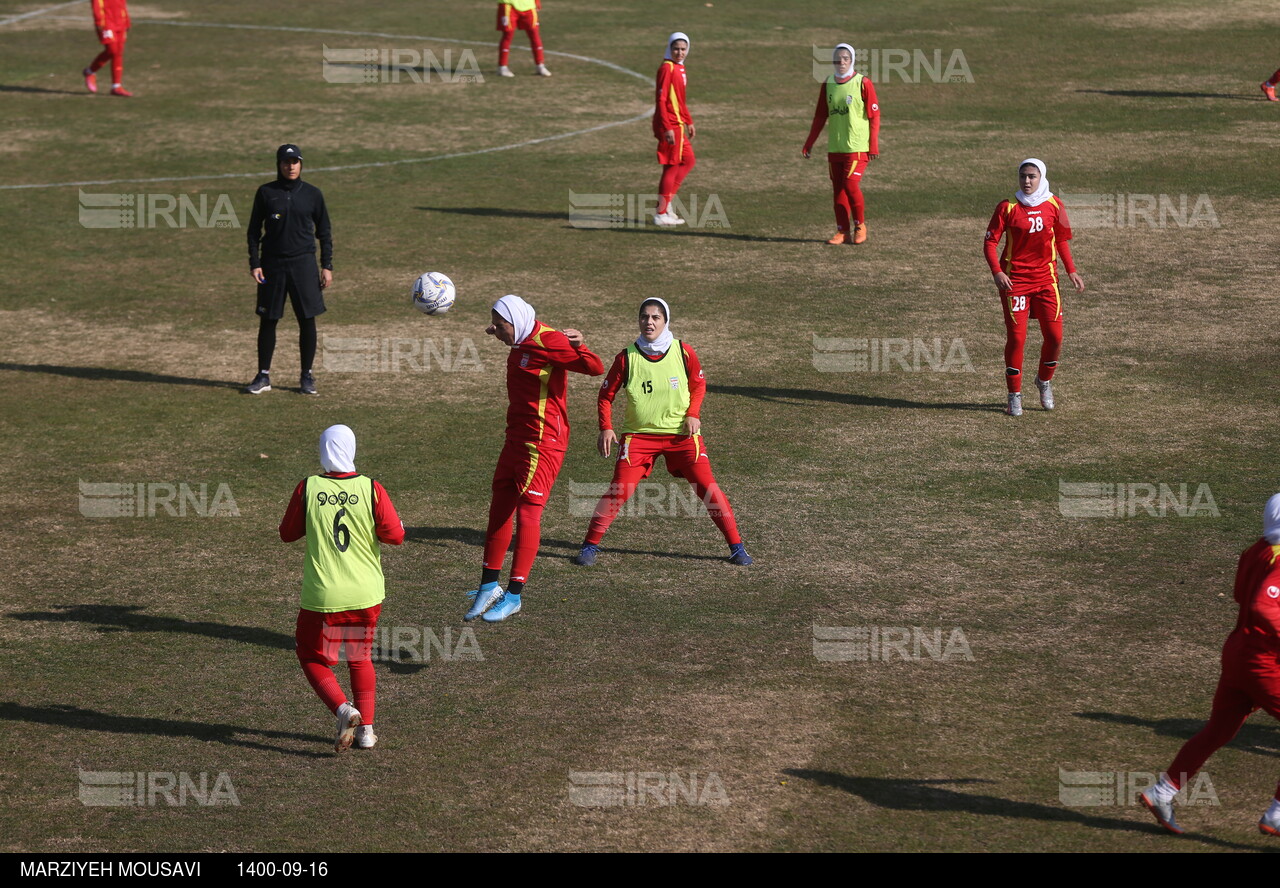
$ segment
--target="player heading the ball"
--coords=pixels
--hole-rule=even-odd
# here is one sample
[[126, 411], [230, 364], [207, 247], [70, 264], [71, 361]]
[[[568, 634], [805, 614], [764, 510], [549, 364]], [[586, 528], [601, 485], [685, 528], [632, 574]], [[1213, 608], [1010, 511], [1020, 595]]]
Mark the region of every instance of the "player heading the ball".
[[[600, 358], [584, 346], [583, 334], [574, 328], [558, 331], [536, 319], [535, 308], [519, 296], [507, 295], [495, 302], [487, 332], [509, 348], [506, 378], [508, 402], [505, 443], [494, 472], [480, 586], [467, 596], [474, 599], [463, 619], [470, 621], [482, 616], [486, 622], [499, 622], [521, 611], [523, 592], [540, 544], [540, 525], [543, 508], [549, 500], [569, 442], [567, 399], [567, 372], [598, 376], [605, 372]], [[498, 583], [515, 522], [515, 552], [506, 591]]]

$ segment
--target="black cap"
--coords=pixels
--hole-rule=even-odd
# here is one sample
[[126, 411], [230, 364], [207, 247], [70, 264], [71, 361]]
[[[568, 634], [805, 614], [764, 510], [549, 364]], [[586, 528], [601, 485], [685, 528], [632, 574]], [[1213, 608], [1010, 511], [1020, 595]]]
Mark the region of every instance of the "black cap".
[[303, 160], [300, 150], [295, 144], [286, 144], [280, 146], [277, 150], [277, 163], [285, 160], [292, 159]]

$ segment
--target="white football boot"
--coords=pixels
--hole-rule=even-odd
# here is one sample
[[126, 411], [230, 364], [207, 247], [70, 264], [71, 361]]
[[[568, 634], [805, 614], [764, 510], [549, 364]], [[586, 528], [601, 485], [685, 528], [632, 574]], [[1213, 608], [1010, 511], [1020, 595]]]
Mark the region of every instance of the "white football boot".
[[1021, 392], [1008, 393], [1008, 402], [1006, 412], [1009, 416], [1017, 417], [1022, 415]]
[[1039, 391], [1042, 407], [1047, 411], [1052, 411], [1055, 405], [1051, 382], [1042, 380], [1037, 376], [1035, 379], [1035, 383]]
[[548, 77], [552, 76], [551, 72], [548, 70], [545, 64], [538, 64], [536, 68], [536, 72], [537, 76]]
[[348, 702], [343, 702], [336, 712], [337, 722], [337, 730], [335, 738], [335, 752], [343, 752], [351, 747], [355, 734], [362, 721], [362, 717], [358, 709]]
[[362, 724], [357, 728], [355, 738], [355, 746], [360, 749], [371, 749], [376, 745], [377, 737], [373, 730], [373, 725]]
[[509, 66], [503, 65], [498, 68], [498, 73], [501, 77], [505, 77], [510, 78], [515, 77], [514, 73], [510, 70]]

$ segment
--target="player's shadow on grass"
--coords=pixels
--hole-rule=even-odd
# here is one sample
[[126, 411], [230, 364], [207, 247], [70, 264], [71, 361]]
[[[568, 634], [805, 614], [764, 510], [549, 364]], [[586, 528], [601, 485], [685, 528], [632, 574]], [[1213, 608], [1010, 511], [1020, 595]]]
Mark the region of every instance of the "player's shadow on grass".
[[1260, 94], [1252, 96], [1241, 94], [1176, 91], [1148, 90], [1117, 90], [1095, 89], [1078, 89], [1074, 92], [1138, 98], [1205, 99], [1221, 99], [1262, 102], [1266, 100]]
[[19, 93], [51, 94], [68, 95], [82, 95], [86, 96], [90, 95], [86, 89], [76, 90], [50, 89], [39, 87], [14, 85], [0, 84], [0, 93], [8, 92]]
[[923, 402], [897, 398], [874, 396], [843, 392], [834, 392], [806, 389], [788, 389], [708, 384], [707, 391], [719, 394], [738, 395], [764, 401], [783, 403], [789, 401], [821, 401], [858, 406], [918, 409], [938, 409], [1004, 413], [1004, 407], [994, 404], [981, 404], [957, 402]]
[[[1164, 831], [1153, 821], [1147, 822], [1088, 814], [1076, 809], [1038, 803], [1014, 801], [994, 796], [947, 789], [946, 785], [967, 786], [994, 782], [972, 778], [944, 779], [905, 779], [858, 777], [826, 771], [786, 768], [784, 774], [848, 792], [882, 808], [893, 810], [929, 812], [953, 812], [996, 817], [1066, 823], [1100, 829], [1163, 835]], [[1186, 834], [1183, 841], [1194, 841], [1220, 848], [1257, 850], [1257, 846], [1246, 845], [1200, 835]], [[1150, 816], [1134, 806], [1135, 815]]]
[[14, 613], [8, 616], [12, 619], [31, 622], [75, 622], [95, 625], [101, 632], [117, 632], [121, 631], [185, 633], [232, 641], [241, 641], [265, 647], [294, 651], [295, 643], [294, 636], [257, 627], [231, 625], [206, 621], [192, 621], [179, 618], [141, 613], [143, 607], [132, 605], [55, 605], [55, 611]]
[[126, 369], [65, 366], [41, 364], [21, 364], [0, 362], [0, 370], [52, 374], [84, 379], [121, 381], [177, 385], [189, 385], [222, 388], [240, 389], [244, 384], [235, 382], [174, 376]]
[[332, 738], [317, 735], [256, 729], [234, 725], [134, 716], [117, 715], [71, 705], [27, 706], [11, 702], [0, 704], [0, 719], [12, 721], [115, 733], [187, 738], [309, 758], [329, 758], [331, 753], [293, 749], [251, 738], [270, 740], [291, 740], [313, 744], [332, 744]]
[[[1148, 728], [1158, 735], [1187, 740], [1200, 731], [1206, 723], [1208, 713], [1203, 719], [1184, 719], [1180, 718], [1152, 719], [1107, 712], [1077, 712], [1077, 717], [1109, 723]], [[1280, 730], [1272, 724], [1247, 722], [1232, 741], [1226, 745], [1231, 748], [1280, 758]]]
[[[475, 547], [483, 547], [485, 540], [485, 531], [472, 528], [446, 527], [437, 528], [429, 527], [405, 527], [406, 541], [415, 541], [428, 543], [445, 540], [456, 541]], [[605, 553], [627, 554], [687, 560], [699, 560], [722, 561], [728, 556], [719, 556], [607, 547]], [[580, 550], [581, 542], [543, 538], [540, 542], [539, 550], [557, 549], [575, 554]]]
[[493, 207], [436, 207], [420, 206], [417, 210], [496, 218], [561, 219], [566, 221], [564, 227], [587, 231], [604, 231], [671, 236], [702, 237], [761, 243], [789, 243], [810, 244], [818, 242], [811, 238], [774, 237], [731, 233], [725, 231], [679, 228], [661, 228], [650, 225], [644, 220], [627, 220], [625, 225], [613, 225], [606, 219], [602, 225], [575, 225], [569, 222], [569, 212], [558, 212], [515, 210]]
[[568, 216], [567, 212], [552, 212], [511, 209], [492, 207], [439, 207], [421, 206], [415, 208], [422, 211], [436, 212], [495, 218], [560, 219], [567, 220]]

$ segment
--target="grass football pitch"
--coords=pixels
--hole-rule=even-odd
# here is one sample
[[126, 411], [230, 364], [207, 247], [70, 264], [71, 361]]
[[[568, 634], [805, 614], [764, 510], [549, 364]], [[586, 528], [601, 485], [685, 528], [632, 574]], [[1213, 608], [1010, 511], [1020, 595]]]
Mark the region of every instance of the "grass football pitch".
[[[1208, 716], [1220, 645], [1236, 619], [1231, 587], [1237, 553], [1259, 536], [1261, 505], [1276, 488], [1278, 109], [1257, 88], [1274, 69], [1278, 7], [1253, 0], [1023, 3], [547, 0], [542, 29], [553, 78], [534, 78], [526, 35], [516, 34], [512, 80], [496, 76], [492, 3], [135, 3], [124, 74], [132, 99], [86, 94], [79, 72], [97, 50], [88, 5], [0, 1], [1, 423], [10, 469], [3, 524], [0, 850], [37, 852], [182, 850], [1213, 851], [1275, 848], [1255, 827], [1280, 775], [1280, 727], [1260, 713], [1209, 763], [1179, 840], [1162, 833], [1132, 797]], [[503, 438], [505, 348], [482, 333], [494, 299], [523, 294], [550, 325], [579, 328], [606, 363], [633, 338], [640, 300], [662, 295], [707, 369], [704, 438], [756, 564], [730, 567], [721, 537], [662, 470], [608, 534], [597, 568], [570, 564], [610, 465], [595, 454], [595, 381], [571, 378], [572, 445], [543, 519], [543, 542], [521, 614], [504, 624], [463, 625], [464, 593], [477, 583], [490, 478]], [[291, 648], [304, 552], [275, 533], [294, 484], [316, 471], [319, 432], [342, 421], [358, 434], [357, 466], [386, 485], [409, 531], [403, 548], [386, 547], [376, 750], [332, 754], [332, 720], [304, 681]], [[1088, 290], [1068, 295], [1056, 411], [1042, 412], [1032, 384], [1040, 332], [1028, 335], [1024, 417], [1005, 417], [1000, 307], [980, 250], [987, 221], [1027, 156], [1041, 157], [1076, 223], [1074, 254]], [[295, 324], [282, 320], [270, 394], [239, 394], [254, 373], [256, 323], [244, 244], [252, 198], [282, 142], [297, 142], [334, 220], [335, 278], [320, 325], [319, 398], [297, 395]], [[835, 249], [825, 158], [800, 158], [816, 95], [814, 56], [844, 40], [880, 65], [881, 153], [865, 174], [869, 242]], [[647, 113], [666, 35], [689, 33], [688, 80], [698, 162], [681, 191], [696, 225], [669, 232], [637, 221], [659, 178]], [[409, 306], [409, 283], [428, 269], [452, 275], [459, 299], [449, 314], [428, 319]], [[362, 69], [355, 49], [412, 69]], [[103, 228], [102, 200], [132, 212]]]

